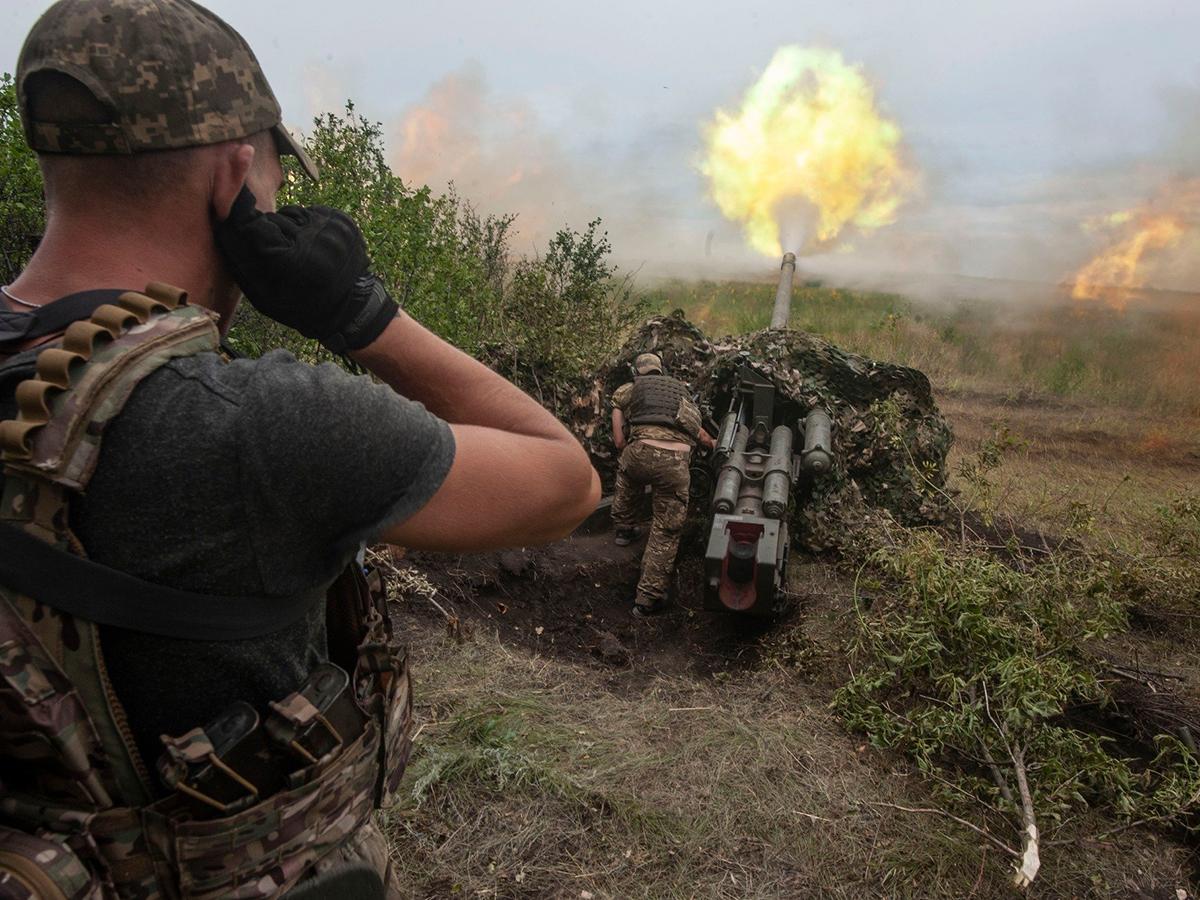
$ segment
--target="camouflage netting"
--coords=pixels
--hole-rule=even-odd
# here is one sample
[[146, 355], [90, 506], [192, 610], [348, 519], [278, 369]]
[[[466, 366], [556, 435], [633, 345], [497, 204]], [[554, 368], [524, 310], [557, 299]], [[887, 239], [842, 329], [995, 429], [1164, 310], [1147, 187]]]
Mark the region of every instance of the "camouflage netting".
[[791, 524], [794, 543], [813, 552], [848, 549], [869, 521], [883, 511], [905, 526], [940, 523], [945, 513], [946, 458], [952, 441], [951, 431], [935, 405], [928, 378], [920, 371], [847, 353], [815, 335], [799, 331], [767, 330], [712, 342], [678, 311], [648, 320], [592, 378], [565, 385], [540, 378], [531, 370], [505, 372], [568, 424], [588, 450], [609, 489], [617, 462], [611, 436], [609, 401], [614, 390], [630, 378], [630, 365], [637, 354], [651, 349], [661, 355], [670, 375], [686, 380], [710, 414], [722, 412], [743, 363], [774, 382], [780, 397], [796, 404], [789, 417], [800, 418], [815, 405], [825, 408], [833, 420], [834, 471], [818, 479], [801, 502], [793, 503]]

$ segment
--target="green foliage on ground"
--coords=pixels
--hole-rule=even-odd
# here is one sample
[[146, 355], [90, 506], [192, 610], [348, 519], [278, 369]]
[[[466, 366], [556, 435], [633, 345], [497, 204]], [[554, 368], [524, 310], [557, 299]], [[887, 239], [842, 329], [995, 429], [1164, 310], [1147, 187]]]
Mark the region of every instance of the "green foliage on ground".
[[27, 262], [44, 227], [44, 210], [41, 176], [34, 156], [26, 146], [20, 122], [14, 81], [7, 72], [0, 76], [0, 284], [6, 285], [12, 282]]
[[[1091, 809], [1125, 822], [1147, 820], [1193, 828], [1200, 789], [1200, 760], [1187, 724], [1192, 706], [1137, 670], [1127, 672], [1104, 652], [1108, 641], [1127, 630], [1129, 612], [1137, 605], [1194, 616], [1200, 597], [1200, 506], [1190, 495], [1159, 508], [1160, 527], [1141, 554], [1128, 554], [1105, 548], [1094, 533], [1095, 516], [1082, 504], [1073, 509], [1074, 529], [1052, 545], [1028, 546], [1019, 537], [975, 539], [945, 531], [878, 532], [876, 546], [856, 570], [854, 597], [857, 626], [850, 648], [851, 678], [836, 692], [833, 704], [850, 728], [867, 734], [874, 745], [903, 752], [944, 787], [944, 801], [966, 815], [981, 809], [1007, 815], [1013, 828], [999, 835], [1017, 849], [1031, 824], [1044, 836]], [[961, 511], [990, 527], [1002, 517], [991, 507], [990, 476], [1012, 444], [1004, 431], [959, 465], [963, 494], [979, 507]], [[1126, 678], [1159, 692], [1148, 709], [1126, 690]], [[1134, 723], [1114, 730], [1108, 720]]]
[[[1110, 588], [1089, 569], [1053, 561], [1024, 572], [969, 550], [960, 551], [935, 533], [910, 535], [871, 556], [859, 578], [860, 629], [854, 655], [863, 665], [837, 696], [838, 707], [852, 727], [866, 731], [877, 745], [905, 749], [925, 771], [935, 770], [947, 756], [981, 764], [990, 756], [1007, 762], [1011, 746], [1025, 746], [1040, 775], [1030, 781], [1041, 812], [1057, 811], [1086, 792], [1093, 796], [1107, 795], [1124, 810], [1130, 777], [1121, 759], [1106, 765], [1103, 749], [1094, 737], [1051, 724], [1070, 704], [1099, 702], [1102, 693], [1093, 666], [1089, 665], [1082, 648], [1091, 640], [1108, 637], [1121, 626], [1123, 609]], [[994, 801], [997, 787], [983, 767], [971, 785]], [[882, 598], [863, 610], [864, 598], [878, 593]]]
[[[1159, 518], [1156, 538], [1159, 545], [1176, 563], [1200, 560], [1200, 498], [1192, 493], [1174, 497], [1170, 502], [1160, 505], [1157, 510]], [[1195, 570], [1191, 570], [1191, 574], [1196, 574]]]

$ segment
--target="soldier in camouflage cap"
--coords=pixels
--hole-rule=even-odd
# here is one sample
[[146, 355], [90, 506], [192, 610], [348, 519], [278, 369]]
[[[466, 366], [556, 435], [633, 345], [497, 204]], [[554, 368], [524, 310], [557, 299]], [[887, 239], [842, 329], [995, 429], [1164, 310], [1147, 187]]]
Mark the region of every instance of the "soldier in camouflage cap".
[[621, 451], [612, 506], [617, 545], [629, 545], [641, 535], [637, 521], [639, 502], [647, 485], [651, 487], [653, 515], [648, 541], [642, 557], [641, 570], [633, 611], [639, 617], [649, 616], [664, 608], [673, 576], [679, 542], [686, 515], [690, 477], [689, 460], [694, 445], [713, 446], [713, 438], [702, 428], [700, 414], [685, 383], [664, 375], [663, 361], [656, 353], [640, 353], [633, 362], [634, 381], [617, 388], [612, 397], [612, 428], [615, 446]]
[[[227, 24], [192, 0], [61, 0], [32, 27], [16, 69], [20, 115], [44, 179], [48, 227], [31, 261], [0, 298], [0, 838], [0, 895], [68, 897], [275, 898], [306, 882], [339, 878], [355, 859], [397, 895], [386, 844], [370, 816], [394, 800], [407, 758], [412, 709], [405, 655], [389, 641], [388, 610], [365, 582], [360, 551], [376, 541], [451, 553], [530, 545], [565, 536], [596, 507], [600, 482], [580, 444], [535, 401], [404, 314], [371, 269], [365, 238], [349, 215], [325, 206], [274, 208], [285, 178], [281, 153], [315, 179], [317, 169], [281, 125], [279, 106], [248, 44]], [[259, 312], [363, 366], [377, 381], [273, 351], [251, 360], [217, 348], [244, 295]], [[184, 775], [157, 777], [155, 762], [199, 726], [207, 736], [201, 759], [182, 759]], [[287, 699], [325, 666], [347, 673], [335, 697], [290, 706]], [[311, 736], [276, 740], [266, 724], [281, 715], [312, 728]], [[247, 618], [270, 625], [239, 633]]]

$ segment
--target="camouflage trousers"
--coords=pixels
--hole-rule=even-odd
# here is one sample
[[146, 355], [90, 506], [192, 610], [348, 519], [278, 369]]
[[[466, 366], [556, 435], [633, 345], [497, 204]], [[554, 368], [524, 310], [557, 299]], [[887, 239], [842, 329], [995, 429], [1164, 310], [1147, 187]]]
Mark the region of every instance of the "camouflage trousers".
[[666, 600], [671, 583], [682, 529], [686, 518], [690, 478], [689, 467], [689, 453], [655, 447], [640, 441], [634, 441], [624, 449], [620, 458], [612, 506], [612, 518], [617, 528], [630, 528], [637, 525], [638, 512], [645, 485], [651, 485], [653, 515], [649, 536], [643, 556], [636, 600], [638, 604], [651, 605]]
[[386, 897], [390, 900], [403, 896], [401, 889], [391, 858], [386, 838], [373, 820], [368, 822], [348, 841], [319, 860], [313, 868], [313, 875], [318, 875], [347, 863], [367, 863], [379, 873], [384, 884]]

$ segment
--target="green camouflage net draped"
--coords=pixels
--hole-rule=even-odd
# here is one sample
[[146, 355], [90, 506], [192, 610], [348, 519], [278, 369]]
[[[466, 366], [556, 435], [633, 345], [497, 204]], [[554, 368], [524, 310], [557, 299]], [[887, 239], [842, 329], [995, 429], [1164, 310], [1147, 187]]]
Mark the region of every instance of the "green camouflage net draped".
[[747, 335], [710, 340], [679, 311], [648, 320], [597, 373], [569, 397], [542, 384], [533, 393], [557, 411], [589, 450], [607, 485], [611, 483], [615, 462], [609, 419], [609, 399], [616, 388], [630, 378], [630, 365], [637, 354], [651, 349], [661, 354], [670, 375], [687, 381], [702, 405], [719, 413], [744, 363], [775, 383], [779, 396], [796, 404], [797, 417], [816, 405], [828, 410], [833, 421], [834, 469], [814, 483], [811, 494], [793, 505], [791, 517], [793, 539], [797, 545], [814, 552], [847, 550], [868, 522], [884, 512], [903, 525], [936, 524], [945, 517], [946, 461], [953, 438], [949, 427], [935, 405], [928, 377], [914, 369], [872, 360], [840, 349], [814, 334], [790, 330], [765, 330]]

